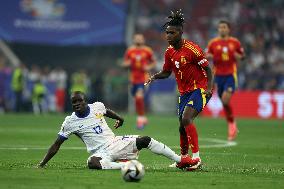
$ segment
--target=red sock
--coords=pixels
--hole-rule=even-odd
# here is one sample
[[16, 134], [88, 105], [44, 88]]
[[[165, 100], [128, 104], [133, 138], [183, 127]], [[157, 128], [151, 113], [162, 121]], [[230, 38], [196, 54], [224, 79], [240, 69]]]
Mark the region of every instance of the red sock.
[[189, 143], [191, 148], [192, 153], [195, 153], [199, 151], [198, 136], [196, 128], [194, 124], [193, 123], [188, 125], [187, 125], [185, 129], [186, 131], [186, 135], [187, 133]]
[[136, 112], [139, 116], [143, 116], [145, 114], [144, 105], [144, 98], [142, 97], [135, 97], [135, 100]]
[[224, 106], [225, 117], [226, 115], [226, 120], [229, 122], [234, 122], [234, 118], [231, 105], [224, 105], [223, 108]]
[[180, 146], [181, 154], [184, 155], [188, 154], [189, 144], [188, 138], [186, 133], [184, 129], [184, 132], [180, 132]]

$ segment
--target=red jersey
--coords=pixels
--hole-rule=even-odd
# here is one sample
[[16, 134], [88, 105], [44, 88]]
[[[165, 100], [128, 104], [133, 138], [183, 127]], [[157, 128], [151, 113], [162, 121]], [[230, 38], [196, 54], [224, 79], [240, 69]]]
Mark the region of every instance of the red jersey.
[[181, 95], [199, 88], [207, 89], [207, 76], [205, 72], [204, 67], [208, 66], [209, 63], [205, 57], [204, 54], [199, 46], [187, 40], [183, 40], [183, 44], [180, 49], [176, 50], [171, 46], [169, 46], [165, 53], [165, 62], [163, 68], [164, 71], [172, 71], [174, 72], [179, 91]]
[[231, 37], [225, 40], [226, 39], [221, 39], [220, 37], [216, 37], [210, 41], [207, 48], [207, 52], [213, 55], [213, 62], [215, 75], [225, 75], [236, 74], [237, 70], [237, 61], [234, 55], [236, 52], [243, 55], [244, 51], [238, 39]]
[[152, 51], [150, 47], [145, 46], [140, 48], [132, 47], [128, 48], [125, 54], [125, 58], [124, 56], [125, 61], [129, 60], [130, 62], [130, 69], [131, 71], [130, 76], [130, 80], [132, 83], [133, 84], [139, 84], [143, 83], [148, 79], [149, 75], [145, 70], [145, 66], [152, 63], [154, 60], [153, 52]]

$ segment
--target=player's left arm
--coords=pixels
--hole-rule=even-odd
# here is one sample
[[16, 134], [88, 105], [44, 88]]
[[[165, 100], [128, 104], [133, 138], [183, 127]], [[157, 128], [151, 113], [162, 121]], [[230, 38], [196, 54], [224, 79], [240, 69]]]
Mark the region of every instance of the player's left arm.
[[130, 49], [127, 49], [124, 55], [124, 59], [122, 64], [120, 66], [124, 68], [129, 68], [131, 63], [130, 60]]
[[154, 54], [152, 50], [150, 49], [148, 54], [149, 58], [148, 56], [149, 62], [145, 68], [147, 72], [148, 71], [149, 71], [155, 68], [156, 64], [156, 62], [157, 62]]
[[240, 61], [244, 59], [245, 58], [245, 54], [244, 49], [239, 41], [237, 41], [237, 48], [234, 54], [235, 57], [237, 61]]
[[204, 94], [208, 97], [212, 96], [213, 90], [213, 75], [212, 70], [209, 65], [204, 67], [203, 68], [206, 73], [207, 77], [207, 90], [204, 91]]
[[108, 109], [106, 109], [106, 113], [105, 116], [112, 119], [116, 119], [116, 121], [114, 127], [116, 129], [122, 126], [124, 122], [124, 121], [123, 117], [119, 115], [119, 114], [112, 110]]
[[209, 63], [204, 54], [201, 50], [200, 48], [200, 53], [195, 54], [196, 58], [195, 58], [197, 62], [198, 65], [202, 67], [206, 74], [207, 78], [207, 89], [203, 92], [206, 96], [207, 97], [211, 97], [213, 92], [213, 73], [211, 68], [210, 67]]

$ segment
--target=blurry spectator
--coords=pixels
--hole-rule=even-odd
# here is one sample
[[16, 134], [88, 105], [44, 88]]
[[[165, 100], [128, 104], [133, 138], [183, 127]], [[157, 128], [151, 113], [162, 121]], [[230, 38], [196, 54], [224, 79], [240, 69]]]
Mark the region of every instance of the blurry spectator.
[[15, 111], [18, 112], [22, 111], [23, 101], [23, 92], [25, 84], [24, 75], [24, 68], [26, 67], [22, 63], [14, 69], [12, 76], [11, 87], [14, 93], [15, 97]]
[[108, 70], [103, 79], [104, 79], [104, 92], [105, 96], [104, 97], [106, 101], [107, 104], [110, 104], [117, 109], [120, 110], [122, 109], [124, 105], [128, 103], [127, 100], [128, 102], [127, 94], [128, 96], [128, 87], [127, 89], [128, 78], [127, 74], [125, 74], [120, 70], [112, 68]]
[[40, 80], [41, 74], [41, 73], [40, 69], [38, 65], [33, 65], [32, 64], [31, 69], [28, 73], [28, 80], [32, 82], [33, 83], [34, 83], [39, 80]]
[[66, 94], [65, 89], [66, 91], [67, 79], [67, 75], [65, 71], [65, 70], [60, 67], [56, 67], [53, 71], [52, 70], [49, 76], [50, 81], [54, 82], [56, 86], [55, 93], [56, 111], [58, 112], [62, 112], [64, 111]]
[[[215, 29], [218, 22], [223, 19], [230, 21], [232, 24], [233, 35], [240, 39], [247, 53], [247, 57], [245, 64], [240, 66], [239, 71], [242, 78], [242, 82], [240, 86], [243, 89], [251, 89], [256, 90], [270, 89], [272, 90], [283, 89], [283, 72], [275, 71], [274, 67], [280, 61], [283, 62], [284, 50], [284, 1], [280, 0], [269, 1], [263, 0], [234, 0], [228, 1], [224, 0], [208, 1], [177, 0], [172, 3], [174, 1], [168, 0], [159, 0], [159, 4], [158, 2], [150, 0], [139, 1], [139, 7], [137, 14], [136, 31], [142, 32], [150, 42], [149, 45], [153, 47], [154, 51], [157, 52], [158, 62], [163, 61], [161, 56], [162, 52], [166, 47], [162, 40], [160, 21], [165, 19], [167, 12], [174, 7], [184, 9], [185, 18], [189, 18], [189, 23], [186, 23], [184, 30], [190, 39], [202, 45], [206, 41], [215, 35]], [[263, 80], [263, 77], [271, 78], [271, 81]], [[259, 69], [265, 68], [265, 73]], [[254, 74], [253, 78], [250, 74]]]
[[74, 72], [71, 77], [71, 92], [78, 91], [80, 91], [84, 93], [88, 96], [89, 92], [88, 90], [90, 82], [88, 77], [85, 71], [86, 70], [81, 70], [78, 72]]
[[48, 112], [47, 111], [47, 107], [45, 99], [46, 93], [47, 91], [45, 86], [42, 82], [41, 80], [36, 80], [33, 86], [32, 95], [32, 100], [33, 110], [34, 114], [39, 114]]
[[6, 93], [6, 88], [5, 84], [6, 86], [7, 75], [4, 68], [5, 68], [5, 58], [0, 55], [0, 114], [4, 112], [5, 112], [6, 108], [6, 101], [5, 97]]

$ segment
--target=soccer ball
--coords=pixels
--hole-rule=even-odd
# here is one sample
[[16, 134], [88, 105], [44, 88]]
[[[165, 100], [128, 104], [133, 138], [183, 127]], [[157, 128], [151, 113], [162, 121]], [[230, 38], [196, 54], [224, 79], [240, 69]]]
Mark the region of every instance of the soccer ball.
[[128, 182], [139, 182], [143, 177], [145, 173], [145, 171], [144, 167], [139, 161], [135, 160], [131, 160], [127, 162], [126, 162], [124, 166], [121, 169], [122, 176], [125, 181]]

